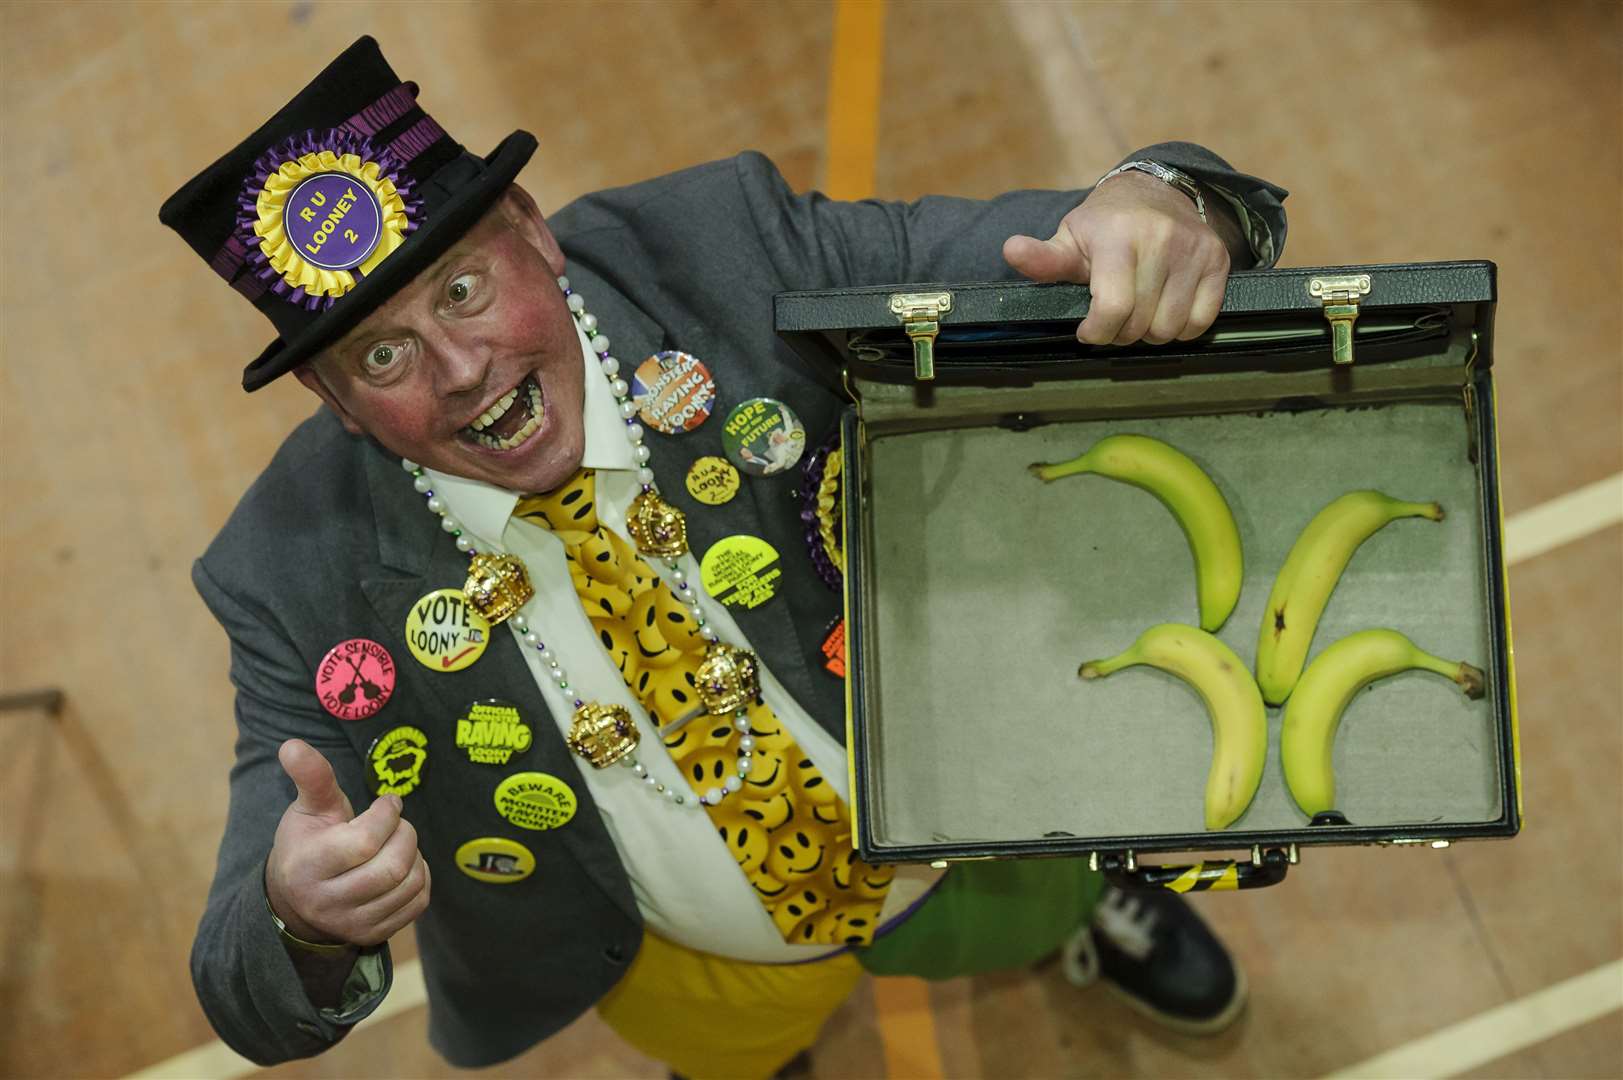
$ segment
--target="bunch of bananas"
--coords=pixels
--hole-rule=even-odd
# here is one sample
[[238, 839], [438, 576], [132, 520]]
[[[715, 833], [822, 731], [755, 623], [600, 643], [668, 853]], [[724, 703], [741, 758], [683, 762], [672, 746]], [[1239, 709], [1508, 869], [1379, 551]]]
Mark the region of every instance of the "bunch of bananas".
[[1444, 510], [1436, 503], [1405, 502], [1376, 491], [1353, 491], [1325, 505], [1298, 536], [1274, 582], [1259, 634], [1254, 675], [1230, 647], [1215, 636], [1238, 603], [1244, 568], [1239, 532], [1229, 505], [1211, 478], [1189, 457], [1161, 440], [1131, 433], [1107, 436], [1080, 456], [1063, 463], [1030, 465], [1030, 471], [1045, 481], [1088, 472], [1130, 484], [1152, 493], [1172, 514], [1186, 535], [1195, 563], [1200, 627], [1168, 622], [1150, 627], [1120, 655], [1082, 664], [1078, 674], [1090, 680], [1139, 663], [1156, 667], [1187, 681], [1203, 698], [1213, 728], [1214, 752], [1205, 795], [1205, 825], [1208, 830], [1226, 829], [1244, 813], [1260, 787], [1267, 751], [1266, 705], [1286, 705], [1281, 734], [1281, 758], [1286, 784], [1298, 806], [1312, 818], [1333, 812], [1335, 789], [1331, 751], [1342, 713], [1356, 692], [1375, 680], [1418, 667], [1451, 677], [1473, 700], [1485, 694], [1483, 671], [1467, 663], [1444, 661], [1424, 651], [1395, 629], [1373, 629], [1354, 633], [1328, 647], [1302, 670], [1320, 617], [1351, 556], [1367, 538], [1392, 521], [1413, 516], [1441, 522]]

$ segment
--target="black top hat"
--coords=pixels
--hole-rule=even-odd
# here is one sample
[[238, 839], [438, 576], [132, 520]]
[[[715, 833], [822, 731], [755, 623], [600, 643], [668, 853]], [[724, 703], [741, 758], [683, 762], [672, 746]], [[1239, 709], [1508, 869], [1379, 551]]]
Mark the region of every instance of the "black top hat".
[[485, 159], [468, 153], [417, 105], [417, 84], [399, 81], [370, 35], [356, 41], [258, 130], [172, 195], [161, 207], [159, 217], [272, 322], [280, 337], [244, 369], [243, 387], [252, 392], [300, 364], [347, 332], [421, 272], [471, 228], [503, 192], [537, 148], [533, 134], [515, 130]]

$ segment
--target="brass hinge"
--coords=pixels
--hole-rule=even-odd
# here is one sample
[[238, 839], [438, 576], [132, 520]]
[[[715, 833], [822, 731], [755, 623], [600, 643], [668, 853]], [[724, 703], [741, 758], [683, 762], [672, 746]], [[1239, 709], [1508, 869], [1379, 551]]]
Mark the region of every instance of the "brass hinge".
[[892, 294], [890, 298], [890, 310], [899, 317], [913, 346], [915, 378], [920, 381], [934, 380], [933, 345], [939, 329], [939, 316], [951, 310], [952, 298], [950, 291], [936, 293]]
[[1337, 364], [1351, 364], [1353, 360], [1353, 327], [1359, 314], [1358, 299], [1370, 292], [1371, 280], [1369, 274], [1359, 274], [1310, 279], [1309, 291], [1311, 295], [1321, 300], [1326, 317], [1332, 328], [1333, 361]]

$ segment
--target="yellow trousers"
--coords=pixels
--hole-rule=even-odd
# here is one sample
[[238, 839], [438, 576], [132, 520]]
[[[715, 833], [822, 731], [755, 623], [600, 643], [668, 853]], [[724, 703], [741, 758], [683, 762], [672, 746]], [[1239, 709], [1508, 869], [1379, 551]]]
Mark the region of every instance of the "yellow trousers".
[[691, 1080], [763, 1080], [813, 1043], [824, 1023], [856, 987], [864, 972], [851, 952], [804, 964], [768, 965], [730, 960], [689, 950], [645, 931], [642, 945], [628, 973], [597, 1006], [599, 1014], [612, 1029], [635, 1048]]

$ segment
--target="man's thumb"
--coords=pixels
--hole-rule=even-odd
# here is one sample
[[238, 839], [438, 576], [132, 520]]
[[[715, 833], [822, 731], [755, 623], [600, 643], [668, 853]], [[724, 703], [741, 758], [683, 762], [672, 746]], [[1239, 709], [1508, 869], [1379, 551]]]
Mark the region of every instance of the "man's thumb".
[[297, 797], [294, 804], [295, 809], [307, 814], [333, 818], [347, 822], [354, 817], [350, 803], [340, 788], [330, 764], [321, 753], [300, 739], [291, 739], [283, 743], [279, 751], [279, 760], [284, 770], [297, 787]]
[[1003, 248], [1004, 260], [1015, 270], [1030, 279], [1041, 282], [1067, 281], [1085, 283], [1088, 279], [1088, 261], [1069, 234], [1063, 229], [1046, 241], [1020, 234], [1009, 237]]

